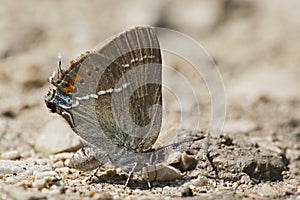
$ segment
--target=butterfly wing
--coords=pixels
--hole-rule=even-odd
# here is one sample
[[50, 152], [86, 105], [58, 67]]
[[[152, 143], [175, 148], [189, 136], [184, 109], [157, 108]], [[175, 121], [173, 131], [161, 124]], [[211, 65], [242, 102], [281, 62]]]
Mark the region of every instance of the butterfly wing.
[[[107, 78], [106, 81], [115, 80], [114, 84], [115, 88], [123, 88], [127, 85], [126, 89], [119, 93], [116, 92], [111, 95], [111, 108], [112, 113], [106, 112], [105, 113], [109, 118], [113, 117], [118, 127], [117, 132], [114, 126], [112, 130], [105, 133], [111, 138], [115, 138], [117, 143], [130, 149], [140, 152], [149, 150], [155, 142], [160, 131], [162, 115], [162, 96], [161, 85], [162, 69], [161, 65], [162, 61], [158, 39], [151, 28], [137, 27], [121, 34], [99, 50], [98, 52], [107, 59], [113, 61], [112, 66], [110, 68], [114, 78]], [[98, 102], [98, 112], [104, 106], [105, 102]], [[98, 117], [100, 119], [104, 112], [99, 112]], [[99, 82], [99, 88], [103, 86]], [[100, 120], [102, 122], [107, 120]]]
[[162, 74], [161, 63], [161, 57], [158, 39], [151, 28], [145, 27], [138, 27], [122, 33], [102, 46], [97, 50], [86, 53], [71, 63], [71, 67], [52, 82], [56, 87], [55, 91], [48, 95], [46, 99], [46, 104], [51, 110], [60, 113], [69, 123], [75, 132], [85, 140], [97, 147], [103, 148], [113, 144], [138, 152], [145, 152], [149, 150], [155, 142], [158, 136], [161, 127], [162, 111], [161, 78]]

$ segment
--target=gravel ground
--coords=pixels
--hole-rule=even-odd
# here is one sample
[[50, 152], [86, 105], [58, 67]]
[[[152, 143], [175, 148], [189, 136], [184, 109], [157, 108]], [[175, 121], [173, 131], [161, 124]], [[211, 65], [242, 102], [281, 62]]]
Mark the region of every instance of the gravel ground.
[[[299, 55], [300, 49], [300, 2], [295, 0], [287, 2], [282, 0], [250, 1], [227, 0], [181, 1], [120, 1], [42, 1], [33, 0], [16, 2], [1, 0], [0, 14], [1, 15], [0, 28], [1, 37], [0, 48], [0, 199], [182, 199], [264, 199], [300, 199], [300, 59]], [[164, 61], [196, 86], [196, 96], [200, 97], [196, 104], [201, 108], [200, 126], [196, 131], [194, 121], [199, 119], [193, 114], [194, 104], [190, 104], [190, 97], [183, 87], [177, 87], [184, 98], [179, 104], [173, 96], [167, 93], [164, 97], [167, 115], [167, 131], [162, 131], [159, 142], [163, 143], [173, 133], [198, 134], [206, 138], [201, 142], [192, 144], [188, 152], [176, 158], [173, 163], [166, 163], [162, 168], [161, 174], [166, 174], [165, 182], [153, 181], [150, 191], [141, 173], [135, 173], [128, 186], [124, 186], [126, 174], [110, 165], [103, 166], [97, 175], [88, 180], [93, 171], [80, 171], [67, 166], [71, 157], [82, 145], [81, 141], [72, 131], [66, 122], [59, 115], [50, 114], [44, 103], [44, 98], [49, 88], [48, 78], [57, 65], [57, 51], [63, 55], [63, 66], [67, 66], [68, 62], [105, 39], [128, 28], [141, 24], [170, 28], [185, 33], [202, 45], [216, 63], [223, 78], [226, 97], [226, 121], [220, 136], [213, 139], [209, 155], [206, 155], [205, 143], [211, 115], [210, 111], [210, 96], [204, 83], [190, 71], [189, 64], [177, 58], [163, 54]], [[177, 119], [180, 114], [178, 104], [189, 118], [182, 123]], [[163, 78], [170, 83], [176, 83], [172, 74], [165, 73]], [[182, 169], [187, 160], [191, 160], [188, 169]]]

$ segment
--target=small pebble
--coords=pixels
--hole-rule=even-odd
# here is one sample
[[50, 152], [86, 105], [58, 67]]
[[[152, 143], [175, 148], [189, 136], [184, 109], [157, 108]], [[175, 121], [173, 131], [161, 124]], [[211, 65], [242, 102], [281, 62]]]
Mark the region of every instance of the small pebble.
[[40, 159], [32, 158], [28, 158], [27, 160], [28, 162], [33, 164], [34, 165], [48, 165], [51, 166], [49, 164], [49, 160], [47, 159]]
[[56, 168], [55, 171], [59, 173], [61, 173], [68, 174], [70, 171], [69, 167], [63, 167], [59, 168]]
[[112, 177], [116, 176], [117, 174], [117, 173], [116, 169], [108, 169], [106, 172], [107, 176]]
[[64, 166], [70, 166], [70, 159], [66, 159], [64, 162]]
[[132, 191], [132, 194], [136, 195], [140, 195], [142, 193], [140, 189], [136, 189]]
[[16, 183], [20, 180], [14, 176], [9, 176], [11, 177], [7, 177], [5, 181], [6, 183], [11, 184], [12, 184]]
[[213, 184], [212, 184], [215, 189], [217, 186], [217, 182], [213, 182]]
[[54, 190], [58, 188], [58, 186], [56, 185], [51, 185], [50, 188], [52, 190]]
[[44, 178], [48, 176], [53, 177], [53, 176], [57, 176], [58, 175], [57, 172], [53, 171], [45, 171], [43, 172], [39, 172], [35, 173], [35, 178], [38, 179]]
[[244, 177], [243, 175], [240, 181], [242, 184], [249, 184], [250, 181], [251, 183], [251, 180], [249, 176], [248, 175], [244, 175]]
[[[61, 152], [72, 151], [79, 149], [82, 145], [81, 141], [78, 136], [77, 136], [73, 133], [71, 129], [65, 122], [58, 118], [49, 121], [43, 127], [40, 132], [38, 136], [38, 137], [35, 138], [34, 147], [37, 152], [41, 152], [45, 155], [49, 155], [54, 154]], [[61, 133], [64, 133], [64, 137], [62, 141], [62, 138]]]
[[193, 196], [193, 193], [190, 187], [186, 187], [182, 189], [181, 194], [182, 197], [188, 197]]
[[215, 191], [222, 192], [229, 190], [228, 189], [228, 188], [221, 186], [218, 187], [218, 189], [217, 187]]
[[113, 199], [111, 195], [109, 193], [105, 192], [98, 192], [100, 193], [96, 193], [93, 197], [93, 199], [100, 200], [100, 199], [103, 200], [108, 200]]
[[197, 176], [199, 177], [195, 180], [191, 181], [191, 184], [198, 187], [202, 187], [206, 185], [208, 181], [208, 179], [206, 177], [202, 176]]
[[88, 194], [89, 197], [92, 197], [96, 194], [95, 191], [89, 191]]
[[186, 171], [191, 169], [195, 167], [197, 163], [196, 156], [194, 155], [188, 155], [188, 154], [184, 152], [181, 156], [180, 168], [182, 171]]
[[11, 151], [5, 152], [0, 155], [0, 158], [4, 160], [15, 160], [21, 157], [20, 152], [16, 150]]
[[162, 189], [163, 188], [160, 187], [156, 188], [156, 192], [159, 193], [163, 192], [162, 191]]
[[55, 195], [55, 196], [62, 193], [62, 190], [58, 188], [53, 188], [55, 189], [52, 189], [48, 191], [49, 193], [49, 195]]
[[258, 190], [258, 194], [261, 196], [266, 197], [270, 197], [275, 195], [279, 193], [279, 191], [272, 187], [270, 184], [266, 183], [262, 185]]
[[51, 155], [50, 158], [52, 162], [63, 161], [69, 159], [71, 159], [74, 154], [75, 153], [71, 153], [63, 152], [65, 153], [54, 154], [56, 155]]
[[20, 182], [19, 182], [18, 186], [19, 185], [25, 188], [32, 187], [32, 183], [33, 184], [31, 180], [23, 180]]
[[64, 167], [64, 163], [61, 159], [60, 161], [55, 162], [52, 166], [55, 168], [60, 168]]
[[39, 189], [40, 190], [45, 187], [46, 181], [43, 179], [38, 179], [34, 181], [32, 185], [33, 187]]
[[[181, 172], [177, 169], [171, 166], [161, 163], [154, 166], [151, 165], [143, 168], [142, 172], [142, 176], [144, 180], [155, 181], [163, 182], [166, 181], [173, 181], [182, 177], [182, 176]], [[147, 175], [147, 170], [148, 172], [148, 178]]]
[[49, 189], [47, 188], [43, 188], [42, 187], [41, 192], [45, 194], [49, 194]]
[[32, 150], [28, 151], [23, 151], [20, 153], [20, 157], [25, 158], [29, 158], [34, 156], [34, 151]]

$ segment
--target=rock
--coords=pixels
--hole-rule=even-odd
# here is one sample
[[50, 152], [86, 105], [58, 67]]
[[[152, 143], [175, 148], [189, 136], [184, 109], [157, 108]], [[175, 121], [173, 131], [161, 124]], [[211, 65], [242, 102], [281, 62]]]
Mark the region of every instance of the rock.
[[[6, 195], [8, 195], [5, 197], [10, 197], [7, 199], [20, 199], [24, 200], [41, 199], [47, 199], [46, 195], [39, 191], [33, 191], [35, 192], [29, 191], [27, 190], [22, 187], [14, 185], [12, 186], [6, 186], [2, 188], [1, 194]], [[3, 197], [5, 196], [0, 196]]]
[[249, 139], [252, 144], [257, 144], [260, 148], [261, 149], [268, 150], [279, 154], [280, 152], [281, 154], [281, 149], [273, 142], [271, 137], [253, 137], [249, 138]]
[[111, 200], [114, 198], [107, 192], [98, 192], [100, 193], [95, 193], [93, 196], [92, 195], [93, 199], [98, 200]]
[[193, 195], [193, 193], [191, 188], [189, 187], [184, 187], [181, 192], [181, 196], [184, 197], [194, 196]]
[[[172, 181], [178, 179], [182, 177], [182, 175], [179, 170], [171, 166], [162, 163], [154, 166], [153, 165], [146, 167], [145, 166], [142, 170], [142, 176], [144, 180], [152, 182], [152, 181], [156, 181], [163, 182]], [[147, 176], [147, 170], [148, 172], [148, 179]]]
[[51, 177], [58, 176], [57, 172], [53, 171], [45, 171], [41, 172], [38, 172], [34, 173], [36, 179], [42, 179], [47, 177]]
[[70, 168], [68, 167], [63, 167], [55, 169], [56, 172], [62, 174], [68, 174], [70, 172]]
[[21, 157], [20, 152], [16, 150], [11, 151], [5, 152], [0, 155], [0, 158], [6, 160], [13, 160], [17, 159]]
[[179, 169], [183, 172], [191, 169], [195, 167], [197, 163], [196, 156], [194, 155], [190, 155], [185, 152], [181, 153], [182, 152], [173, 152], [173, 153], [169, 155], [167, 159], [167, 163], [172, 166]]
[[0, 160], [0, 174], [15, 174], [32, 175], [34, 172], [35, 170], [36, 172], [45, 171], [51, 169], [51, 166], [48, 164], [44, 165], [40, 164], [38, 164], [38, 160], [34, 161], [33, 160], [19, 161], [4, 160]]
[[256, 156], [249, 160], [245, 162], [242, 170], [252, 178], [258, 180], [272, 181], [281, 180], [283, 179], [282, 172], [287, 169], [285, 165], [282, 161], [280, 157], [272, 156], [262, 156], [256, 155]]
[[198, 177], [195, 181], [195, 179], [191, 181], [191, 184], [197, 187], [201, 187], [205, 186], [208, 182], [208, 179], [204, 176], [198, 176]]
[[56, 162], [60, 161], [64, 161], [68, 159], [71, 159], [73, 155], [73, 153], [63, 152], [65, 153], [59, 153], [54, 155], [50, 155], [50, 157], [51, 161], [55, 163]]
[[194, 168], [195, 168], [195, 167], [197, 163], [196, 156], [194, 155], [190, 155], [185, 152], [183, 154], [182, 152], [180, 166], [181, 171], [185, 171], [190, 170]]
[[64, 162], [62, 161], [58, 161], [52, 164], [54, 165], [51, 165], [55, 168], [60, 168], [64, 167]]
[[45, 187], [46, 181], [43, 179], [38, 179], [34, 181], [32, 185], [33, 187], [39, 189], [40, 190]]
[[54, 118], [54, 119], [48, 122], [41, 132], [41, 133], [37, 139], [36, 138], [35, 147], [36, 151], [41, 152], [47, 155], [67, 151], [74, 151], [80, 148], [82, 145], [79, 137], [74, 134], [68, 124], [65, 123], [62, 118]]
[[276, 196], [277, 193], [278, 195], [278, 190], [277, 190], [270, 185], [271, 184], [266, 183], [262, 185], [258, 190], [258, 194], [261, 196], [265, 197], [269, 197]]
[[5, 181], [6, 183], [10, 184], [14, 184], [20, 181], [20, 177], [12, 176], [8, 177], [7, 177]]

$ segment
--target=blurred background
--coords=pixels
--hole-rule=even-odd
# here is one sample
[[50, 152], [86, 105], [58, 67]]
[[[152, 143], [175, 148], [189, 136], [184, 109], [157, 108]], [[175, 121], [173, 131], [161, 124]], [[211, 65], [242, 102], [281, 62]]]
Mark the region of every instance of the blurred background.
[[[243, 1], [235, 0], [195, 0], [185, 1], [173, 0], [159, 1], [134, 0], [128, 1], [117, 0], [87, 1], [40, 1], [36, 0], [18, 1], [0, 0], [0, 116], [1, 152], [18, 149], [22, 152], [34, 152], [48, 154], [77, 149], [81, 145], [77, 138], [73, 138], [71, 129], [60, 117], [49, 113], [44, 104], [44, 97], [49, 87], [48, 78], [57, 66], [57, 52], [61, 53], [63, 57], [63, 66], [67, 66], [70, 60], [75, 58], [83, 52], [92, 48], [102, 41], [128, 28], [139, 25], [148, 25], [173, 29], [190, 36], [204, 47], [217, 65], [223, 78], [227, 97], [227, 120], [223, 130], [231, 134], [273, 135], [278, 124], [286, 123], [292, 120], [299, 122], [300, 68], [300, 39], [300, 2], [296, 0], [285, 1], [281, 0], [247, 0]], [[204, 97], [199, 103], [203, 108], [203, 115], [209, 112], [209, 95], [203, 86], [199, 86], [199, 95]], [[171, 65], [177, 70], [185, 70], [183, 62], [171, 61]], [[193, 79], [193, 73], [186, 76], [189, 80]], [[203, 123], [203, 129], [208, 127]], [[209, 116], [205, 122], [209, 121]]]
[[[220, 146], [228, 145], [217, 156], [230, 155], [216, 161], [217, 165], [227, 166], [230, 161], [237, 168], [236, 160], [243, 156], [242, 154], [232, 154], [232, 148], [245, 147], [250, 155], [252, 151], [266, 153], [268, 160], [270, 155], [279, 156], [288, 168], [283, 180], [275, 183], [268, 182], [264, 185], [246, 181], [242, 187], [238, 186], [234, 188], [233, 197], [238, 187], [240, 187], [241, 195], [248, 191], [250, 197], [261, 194], [271, 197], [278, 195], [281, 197], [299, 192], [299, 164], [300, 161], [300, 0], [199, 0], [180, 1], [180, 0], [90, 0], [90, 1], [52, 0], [53, 1], [27, 0], [27, 1], [0, 0], [0, 194], [3, 192], [4, 197], [8, 190], [10, 194], [19, 194], [18, 198], [22, 200], [24, 191], [30, 188], [45, 192], [43, 184], [32, 184], [32, 170], [42, 171], [48, 166], [47, 170], [55, 170], [65, 166], [62, 160], [49, 165], [51, 159], [56, 159], [48, 155], [80, 149], [81, 143], [69, 126], [60, 116], [50, 113], [43, 100], [49, 89], [48, 78], [57, 67], [57, 54], [62, 53], [62, 66], [66, 68], [69, 62], [87, 50], [94, 48], [99, 43], [116, 34], [138, 24], [173, 29], [189, 36], [202, 46], [217, 66], [224, 84], [226, 99], [226, 121], [222, 132], [230, 136]], [[172, 73], [164, 73], [163, 79], [171, 85], [175, 84], [177, 94], [165, 92], [165, 104], [169, 131], [171, 134], [175, 129], [197, 129], [207, 130], [211, 118], [211, 99], [204, 80], [195, 74], [191, 65], [177, 56], [163, 52], [163, 61], [192, 84], [192, 92], [199, 98], [194, 102], [190, 94], [191, 88], [179, 84]], [[77, 191], [81, 195], [81, 189], [72, 187], [82, 180], [69, 171], [60, 176], [64, 181], [63, 185], [57, 187], [62, 197], [66, 188], [69, 194]], [[32, 168], [17, 166], [14, 163], [9, 167], [10, 161], [34, 161]], [[210, 194], [226, 192], [222, 181], [221, 188], [214, 190], [217, 182], [212, 185], [213, 190]], [[17, 168], [25, 175], [25, 182], [15, 178]], [[19, 193], [15, 189], [16, 184], [22, 185]], [[95, 188], [87, 189], [86, 198]], [[195, 113], [195, 107], [200, 106], [200, 113]], [[83, 185], [89, 188], [96, 185]], [[179, 94], [184, 97], [178, 101]], [[183, 115], [184, 122], [179, 121]], [[195, 171], [197, 177], [201, 172]], [[200, 126], [195, 125], [200, 120]], [[108, 190], [113, 191], [108, 184]], [[74, 182], [66, 183], [72, 179]]]

